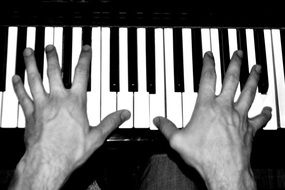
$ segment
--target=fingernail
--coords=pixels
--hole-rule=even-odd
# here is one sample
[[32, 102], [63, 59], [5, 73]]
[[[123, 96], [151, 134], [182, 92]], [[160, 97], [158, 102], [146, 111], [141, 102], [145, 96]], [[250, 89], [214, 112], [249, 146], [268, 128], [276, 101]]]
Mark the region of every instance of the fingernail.
[[255, 71], [258, 73], [261, 73], [261, 66], [260, 65], [256, 65], [255, 67]]
[[153, 119], [153, 122], [157, 127], [160, 123], [160, 121], [159, 117], [157, 117]]
[[125, 121], [129, 119], [131, 115], [129, 111], [125, 110], [121, 113], [121, 118], [124, 122]]
[[21, 79], [18, 75], [14, 75], [12, 78], [12, 81], [15, 83], [19, 82]]
[[82, 47], [83, 51], [88, 51], [92, 48], [88, 45], [85, 45]]
[[241, 59], [243, 56], [243, 52], [240, 50], [239, 49], [236, 53]]
[[46, 51], [49, 52], [53, 50], [54, 48], [54, 46], [53, 45], [49, 45], [46, 47]]
[[267, 114], [271, 114], [272, 110], [272, 108], [270, 107], [265, 107], [262, 112]]
[[210, 58], [213, 58], [213, 53], [210, 51], [208, 51], [207, 54]]
[[23, 53], [25, 57], [26, 56], [30, 56], [33, 52], [34, 51], [30, 48], [26, 48]]

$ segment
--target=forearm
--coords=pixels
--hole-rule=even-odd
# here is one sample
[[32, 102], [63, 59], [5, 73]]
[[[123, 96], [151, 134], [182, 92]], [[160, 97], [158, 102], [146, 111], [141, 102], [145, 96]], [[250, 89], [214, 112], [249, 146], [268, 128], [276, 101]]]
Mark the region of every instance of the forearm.
[[71, 169], [66, 167], [68, 164], [61, 164], [61, 162], [53, 161], [48, 160], [37, 154], [25, 154], [17, 166], [12, 180], [10, 184], [9, 190], [39, 190], [37, 189], [54, 190], [59, 189], [68, 177], [70, 173]]
[[256, 185], [254, 177], [250, 169], [249, 171], [237, 172], [236, 174], [228, 175], [224, 175], [221, 173], [212, 174], [204, 178], [204, 179], [209, 190], [256, 190]]

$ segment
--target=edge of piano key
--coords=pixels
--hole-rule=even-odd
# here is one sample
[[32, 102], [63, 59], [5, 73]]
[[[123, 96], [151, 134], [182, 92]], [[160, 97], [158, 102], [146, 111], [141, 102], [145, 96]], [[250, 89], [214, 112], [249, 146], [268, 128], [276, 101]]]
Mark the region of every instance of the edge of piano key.
[[[153, 154], [173, 152], [169, 146], [169, 144], [159, 131], [155, 131], [147, 129], [134, 128], [132, 129], [116, 129], [108, 138], [101, 148], [99, 148], [96, 154], [101, 154], [100, 152], [116, 151], [120, 152], [120, 149], [128, 150], [129, 154], [145, 155], [145, 154], [149, 155]], [[285, 143], [285, 129], [280, 128], [277, 130], [261, 130], [257, 132], [253, 142], [253, 146], [251, 158], [251, 164], [253, 168], [262, 168], [266, 167], [279, 168], [285, 168], [285, 155], [281, 153], [282, 148]], [[0, 168], [8, 169], [15, 168], [17, 163], [23, 155], [25, 150], [24, 139], [24, 128], [0, 128], [0, 144], [2, 153], [0, 159]]]

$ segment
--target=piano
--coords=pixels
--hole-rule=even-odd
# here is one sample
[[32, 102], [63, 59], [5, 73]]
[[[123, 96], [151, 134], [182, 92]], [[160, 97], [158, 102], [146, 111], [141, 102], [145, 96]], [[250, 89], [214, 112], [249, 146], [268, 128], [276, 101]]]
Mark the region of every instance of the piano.
[[129, 109], [133, 116], [111, 135], [96, 155], [111, 155], [123, 153], [129, 155], [123, 158], [135, 162], [156, 153], [171, 152], [166, 141], [152, 123], [152, 119], [157, 115], [166, 116], [181, 128], [185, 126], [190, 118], [197, 95], [203, 55], [206, 51], [212, 51], [215, 57], [217, 77], [217, 95], [221, 88], [222, 82], [230, 57], [235, 50], [241, 49], [245, 52], [241, 69], [241, 79], [236, 96], [241, 92], [252, 66], [259, 63], [263, 68], [255, 100], [249, 113], [249, 117], [258, 114], [264, 106], [271, 106], [273, 110], [273, 117], [265, 127], [257, 133], [253, 144], [252, 163], [253, 167], [269, 167], [284, 168], [285, 158], [280, 152], [285, 144], [285, 79], [284, 75], [285, 67], [285, 14], [279, 9], [277, 4], [260, 3], [254, 6], [245, 5], [243, 1], [235, 4], [234, 8], [230, 3], [206, 2], [200, 4], [183, 1], [141, 0], [137, 1], [125, 0], [116, 1], [106, 0], [57, 0], [23, 1], [13, 0], [0, 7], [0, 145], [2, 153], [0, 159], [0, 168], [13, 169], [25, 151], [23, 139], [25, 123], [23, 114], [13, 90], [11, 78], [14, 74], [20, 75], [26, 88], [29, 89], [27, 82], [22, 54], [25, 47], [34, 48], [38, 66], [45, 89], [49, 90], [47, 77], [44, 47], [52, 43], [57, 49], [62, 71], [62, 75], [65, 87], [70, 88], [75, 67], [82, 45], [89, 43], [92, 47], [92, 59], [87, 93], [88, 99], [87, 112], [91, 126], [96, 126], [107, 114], [119, 109]]

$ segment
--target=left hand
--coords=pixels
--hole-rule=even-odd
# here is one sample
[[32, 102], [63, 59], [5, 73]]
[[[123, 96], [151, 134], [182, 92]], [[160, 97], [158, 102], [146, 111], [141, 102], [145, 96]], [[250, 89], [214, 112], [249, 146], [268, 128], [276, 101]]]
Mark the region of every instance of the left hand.
[[87, 116], [86, 110], [87, 94], [86, 96], [87, 83], [89, 75], [89, 70], [91, 59], [91, 49], [89, 45], [83, 46], [75, 72], [73, 83], [71, 89], [65, 89], [63, 84], [55, 46], [50, 45], [46, 47], [48, 68], [47, 70], [50, 87], [50, 94], [46, 92], [43, 86], [40, 75], [37, 69], [34, 53], [32, 49], [28, 48], [24, 51], [24, 56], [29, 84], [33, 100], [26, 92], [19, 76], [15, 75], [13, 78], [14, 89], [25, 114], [26, 120], [25, 138], [26, 152], [22, 160], [25, 162], [31, 161], [30, 158], [38, 158], [43, 162], [54, 163], [62, 166], [68, 168], [68, 172], [74, 169], [86, 161], [89, 156], [99, 147], [101, 146], [109, 134], [131, 116], [129, 111], [123, 110], [115, 112], [106, 117], [97, 127], [90, 128]]

